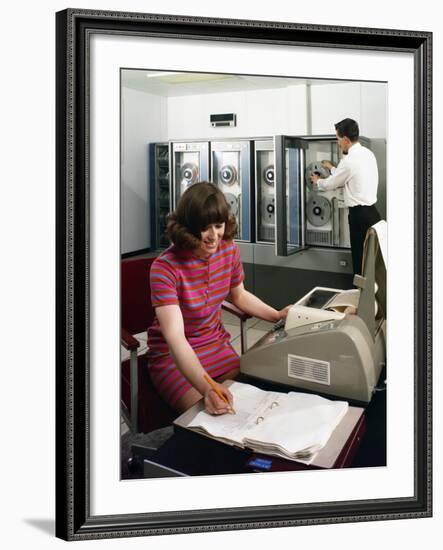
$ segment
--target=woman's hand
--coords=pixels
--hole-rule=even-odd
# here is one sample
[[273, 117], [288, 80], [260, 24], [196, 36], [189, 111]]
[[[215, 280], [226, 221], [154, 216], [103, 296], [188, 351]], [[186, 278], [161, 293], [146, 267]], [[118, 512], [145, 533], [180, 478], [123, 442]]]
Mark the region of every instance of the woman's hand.
[[291, 304], [282, 309], [278, 311], [279, 319], [279, 320], [284, 319], [286, 319], [287, 316], [290, 308], [292, 307], [292, 304]]
[[214, 381], [215, 387], [216, 385], [218, 391], [225, 397], [228, 403], [227, 403], [217, 395], [217, 391], [208, 384], [207, 388], [204, 393], [204, 401], [206, 412], [215, 415], [219, 415], [233, 412], [233, 397], [230, 391], [224, 386]]

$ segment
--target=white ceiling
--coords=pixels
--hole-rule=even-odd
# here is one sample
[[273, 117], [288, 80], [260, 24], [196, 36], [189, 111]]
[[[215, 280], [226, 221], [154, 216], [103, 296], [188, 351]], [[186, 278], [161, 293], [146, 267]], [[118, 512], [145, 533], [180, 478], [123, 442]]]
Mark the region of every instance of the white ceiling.
[[274, 77], [209, 73], [196, 73], [138, 70], [130, 69], [122, 69], [122, 86], [161, 96], [176, 96], [254, 90], [272, 89], [304, 84], [318, 85], [334, 83], [339, 83], [339, 80], [309, 80], [302, 78]]

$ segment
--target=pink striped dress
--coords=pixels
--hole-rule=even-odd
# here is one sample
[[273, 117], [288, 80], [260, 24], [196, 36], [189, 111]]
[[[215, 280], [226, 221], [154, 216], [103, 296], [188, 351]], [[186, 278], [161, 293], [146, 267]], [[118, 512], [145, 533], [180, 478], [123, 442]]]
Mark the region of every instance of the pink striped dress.
[[[184, 251], [172, 246], [158, 256], [152, 265], [150, 274], [151, 298], [153, 307], [178, 304], [183, 315], [185, 336], [198, 357], [203, 367], [211, 377], [216, 378], [239, 366], [239, 357], [230, 344], [230, 336], [221, 323], [221, 305], [231, 289], [242, 283], [244, 276], [239, 250], [235, 242], [222, 240], [218, 251], [204, 259], [197, 258], [191, 251]], [[148, 362], [152, 381], [163, 398], [173, 407], [179, 399], [192, 387], [176, 366], [161, 331], [156, 317], [153, 324], [149, 329], [148, 343], [149, 341]]]

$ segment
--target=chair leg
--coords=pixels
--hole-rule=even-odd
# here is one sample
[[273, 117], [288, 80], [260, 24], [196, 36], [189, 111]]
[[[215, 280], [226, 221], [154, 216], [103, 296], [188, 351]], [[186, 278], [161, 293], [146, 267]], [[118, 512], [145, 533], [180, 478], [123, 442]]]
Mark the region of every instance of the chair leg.
[[138, 433], [138, 365], [137, 350], [132, 350], [130, 356], [130, 388], [131, 410], [131, 428], [134, 433]]
[[246, 322], [248, 321], [242, 320], [240, 322], [241, 342], [241, 354], [245, 353], [247, 349], [247, 337]]

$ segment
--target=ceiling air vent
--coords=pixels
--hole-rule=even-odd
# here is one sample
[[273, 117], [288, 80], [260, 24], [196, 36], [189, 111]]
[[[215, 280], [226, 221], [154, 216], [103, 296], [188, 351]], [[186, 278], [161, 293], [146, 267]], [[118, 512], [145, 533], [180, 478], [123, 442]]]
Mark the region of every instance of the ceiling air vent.
[[216, 127], [236, 127], [236, 114], [230, 113], [226, 114], [210, 114], [210, 125], [215, 128]]

